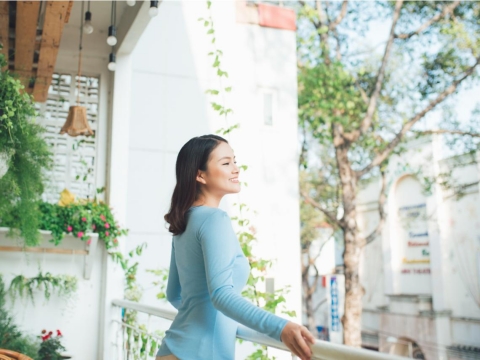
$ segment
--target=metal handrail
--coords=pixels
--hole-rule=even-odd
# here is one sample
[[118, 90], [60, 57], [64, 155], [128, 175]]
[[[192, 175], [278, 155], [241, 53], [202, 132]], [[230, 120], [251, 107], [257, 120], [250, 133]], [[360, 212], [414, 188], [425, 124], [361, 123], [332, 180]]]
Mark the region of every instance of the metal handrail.
[[[320, 340], [316, 340], [315, 344], [311, 347], [313, 355], [312, 359], [323, 360], [337, 360], [341, 359], [356, 360], [404, 360], [406, 358], [364, 349], [360, 349]], [[125, 300], [113, 299], [112, 304], [119, 307], [134, 310], [165, 319], [173, 320], [177, 314], [176, 310], [147, 305]], [[237, 338], [252, 342], [258, 344], [267, 346], [291, 352], [282, 342], [277, 341], [272, 338], [239, 324], [237, 332]]]

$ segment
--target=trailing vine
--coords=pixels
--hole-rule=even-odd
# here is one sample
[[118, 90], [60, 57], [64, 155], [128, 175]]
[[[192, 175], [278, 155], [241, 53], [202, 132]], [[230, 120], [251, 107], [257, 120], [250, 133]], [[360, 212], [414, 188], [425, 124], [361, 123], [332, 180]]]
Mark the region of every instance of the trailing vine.
[[[45, 170], [51, 168], [53, 162], [50, 147], [42, 136], [44, 128], [34, 122], [36, 114], [32, 96], [23, 92], [24, 87], [19, 80], [12, 75], [8, 70], [0, 71], [0, 157], [7, 160], [8, 169], [5, 175], [0, 178], [0, 219], [9, 218], [13, 208], [17, 209], [19, 216], [9, 219], [20, 232], [28, 246], [37, 245], [40, 241], [38, 230], [39, 212], [36, 202], [43, 192], [45, 180]], [[6, 65], [5, 55], [0, 54], [0, 69]]]
[[[258, 306], [273, 313], [279, 308], [281, 313], [291, 316], [296, 316], [295, 311], [289, 311], [286, 307], [286, 300], [284, 296], [290, 291], [288, 287], [277, 290], [271, 293], [259, 290], [259, 286], [265, 279], [265, 275], [268, 269], [273, 265], [273, 261], [259, 258], [255, 256], [252, 247], [257, 240], [255, 228], [245, 214], [251, 211], [245, 203], [236, 203], [232, 205], [237, 207], [239, 215], [231, 217], [232, 221], [235, 221], [238, 229], [237, 234], [241, 247], [250, 264], [251, 270], [250, 275], [245, 288], [242, 293], [243, 296], [251, 300]], [[202, 17], [198, 19], [206, 29], [206, 34], [211, 37], [212, 51], [208, 52], [208, 56], [213, 58], [212, 68], [216, 70], [216, 74], [219, 80], [219, 89], [208, 89], [204, 92], [215, 98], [210, 103], [214, 111], [224, 118], [226, 124], [226, 128], [221, 128], [215, 132], [224, 136], [228, 135], [234, 130], [240, 127], [239, 123], [229, 125], [228, 120], [228, 115], [233, 114], [233, 110], [226, 105], [226, 95], [232, 91], [232, 87], [223, 85], [223, 78], [228, 78], [228, 74], [224, 69], [222, 65], [222, 59], [223, 53], [216, 45], [216, 32], [211, 12], [211, 1], [207, 0], [207, 9], [210, 15], [206, 18]], [[160, 288], [156, 298], [165, 299], [166, 282], [168, 278], [168, 269], [149, 270], [148, 271], [161, 278], [152, 284]], [[262, 346], [246, 358], [253, 360], [268, 360], [269, 358], [266, 346]], [[248, 169], [247, 165], [242, 165], [238, 167], [244, 171]], [[242, 182], [246, 187], [248, 183]]]
[[[252, 250], [253, 245], [257, 242], [255, 227], [251, 223], [247, 216], [251, 209], [245, 204], [240, 202], [232, 205], [237, 207], [238, 216], [233, 216], [231, 219], [236, 222], [238, 229], [237, 234], [240, 244], [245, 255], [249, 261], [251, 269], [250, 275], [245, 289], [243, 290], [242, 295], [251, 300], [258, 306], [273, 313], [279, 308], [282, 313], [291, 316], [296, 316], [295, 311], [289, 311], [286, 307], [286, 300], [284, 296], [290, 291], [288, 287], [276, 290], [272, 293], [259, 290], [259, 285], [265, 281], [265, 275], [268, 269], [273, 265], [273, 261], [257, 258]], [[224, 70], [222, 62], [223, 52], [216, 46], [216, 32], [211, 11], [212, 2], [207, 0], [207, 8], [209, 15], [207, 19], [203, 18], [199, 19], [207, 30], [206, 34], [211, 37], [211, 43], [214, 50], [207, 54], [215, 59], [212, 65], [216, 72], [219, 82], [219, 89], [209, 89], [205, 92], [213, 97], [221, 96], [222, 104], [215, 101], [211, 102], [212, 107], [219, 115], [224, 117], [226, 128], [221, 128], [215, 132], [224, 136], [229, 134], [234, 130], [240, 127], [239, 123], [229, 126], [228, 119], [228, 115], [233, 114], [233, 109], [226, 107], [226, 95], [232, 91], [232, 86], [223, 87], [223, 77], [228, 78], [228, 73]], [[248, 357], [248, 359], [265, 360], [269, 359], [267, 348], [266, 346], [262, 346]], [[248, 168], [248, 165], [242, 165], [238, 167], [245, 172]], [[242, 182], [243, 186], [248, 186], [246, 182]]]
[[52, 294], [55, 294], [61, 297], [69, 297], [77, 291], [77, 279], [75, 276], [63, 275], [53, 275], [49, 272], [44, 273], [40, 270], [37, 275], [29, 278], [22, 275], [18, 275], [13, 278], [10, 284], [8, 291], [13, 301], [15, 300], [17, 296], [21, 298], [29, 298], [33, 304], [35, 304], [34, 297], [35, 292], [43, 290], [43, 294], [46, 300], [49, 300]]

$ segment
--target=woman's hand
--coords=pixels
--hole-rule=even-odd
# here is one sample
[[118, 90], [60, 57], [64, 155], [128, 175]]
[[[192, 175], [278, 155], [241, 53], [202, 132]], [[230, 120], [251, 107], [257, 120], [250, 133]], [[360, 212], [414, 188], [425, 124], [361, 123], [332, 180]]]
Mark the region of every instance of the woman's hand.
[[310, 360], [312, 353], [310, 346], [307, 342], [311, 343], [313, 345], [315, 342], [315, 338], [306, 327], [297, 324], [292, 322], [288, 322], [283, 329], [280, 337], [282, 341], [291, 351], [291, 352], [302, 360]]

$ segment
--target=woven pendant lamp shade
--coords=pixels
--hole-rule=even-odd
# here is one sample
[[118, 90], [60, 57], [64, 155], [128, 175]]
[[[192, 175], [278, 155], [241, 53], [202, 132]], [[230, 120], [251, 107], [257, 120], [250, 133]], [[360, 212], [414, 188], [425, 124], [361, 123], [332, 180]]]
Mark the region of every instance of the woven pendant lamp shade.
[[71, 136], [74, 137], [81, 135], [89, 136], [94, 134], [92, 130], [89, 125], [86, 114], [86, 108], [82, 106], [74, 105], [76, 106], [70, 106], [68, 115], [67, 119], [65, 123], [61, 129], [60, 134], [64, 134], [66, 133]]
[[[87, 119], [86, 108], [82, 106], [78, 105], [70, 106], [68, 116], [66, 121], [60, 131], [60, 134], [67, 134], [70, 136], [75, 137], [80, 135], [91, 136], [95, 134], [90, 127]], [[81, 103], [80, 102], [80, 88], [81, 78], [82, 56], [83, 23], [83, 3], [82, 1], [81, 20], [80, 34], [79, 55], [79, 59], [77, 81], [77, 104]]]

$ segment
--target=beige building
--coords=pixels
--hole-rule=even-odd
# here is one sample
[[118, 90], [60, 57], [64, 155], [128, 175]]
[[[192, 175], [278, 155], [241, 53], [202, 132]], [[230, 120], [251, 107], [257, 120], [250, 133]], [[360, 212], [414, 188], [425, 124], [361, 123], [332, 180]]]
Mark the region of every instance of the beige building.
[[[364, 345], [382, 352], [393, 353], [419, 359], [480, 359], [480, 214], [479, 183], [480, 175], [479, 152], [445, 159], [439, 159], [441, 141], [437, 138], [424, 138], [411, 143], [407, 152], [390, 161], [387, 176], [387, 201], [385, 205], [387, 216], [382, 236], [366, 246], [361, 267], [361, 280], [365, 290], [362, 326]], [[380, 181], [371, 183], [359, 191], [359, 226], [366, 235], [377, 226], [378, 220], [377, 202], [380, 189]], [[445, 188], [440, 183], [447, 178], [451, 179], [449, 187]], [[432, 177], [439, 179], [435, 184], [429, 182]], [[429, 191], [423, 191], [430, 185]]]

